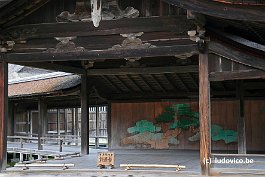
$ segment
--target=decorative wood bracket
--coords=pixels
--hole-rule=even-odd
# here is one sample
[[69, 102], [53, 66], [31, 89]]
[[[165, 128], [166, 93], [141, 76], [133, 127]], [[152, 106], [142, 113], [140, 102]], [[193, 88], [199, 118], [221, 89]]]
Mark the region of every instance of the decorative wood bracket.
[[188, 31], [188, 35], [189, 35], [191, 40], [196, 42], [198, 47], [198, 51], [201, 53], [205, 53], [206, 49], [207, 51], [207, 46], [206, 41], [210, 40], [206, 38], [205, 35], [205, 29], [198, 26], [197, 29], [198, 30]]
[[[125, 18], [135, 18], [139, 16], [139, 11], [135, 9], [132, 7], [128, 7], [124, 10], [121, 10], [118, 4], [117, 0], [91, 0], [91, 7], [85, 3], [85, 0], [76, 0], [76, 9], [74, 13], [72, 14], [67, 11], [64, 11], [56, 17], [57, 22], [67, 22], [88, 21], [93, 21], [95, 27], [98, 27], [100, 20], [109, 20]], [[97, 3], [100, 2], [99, 4]]]
[[7, 41], [5, 42], [1, 42], [0, 45], [0, 53], [6, 53], [7, 51], [11, 51], [13, 48], [15, 44], [15, 42], [13, 41]]
[[141, 39], [136, 37], [142, 36], [144, 34], [143, 32], [139, 32], [139, 33], [121, 34], [121, 36], [127, 38], [121, 43], [123, 44], [118, 44], [113, 46], [111, 49], [141, 49], [152, 48], [156, 46], [149, 44], [151, 43], [143, 43]]
[[72, 40], [76, 38], [77, 37], [55, 37], [56, 40], [60, 41], [56, 46], [56, 48], [50, 48], [46, 51], [44, 52], [49, 53], [60, 53], [75, 52], [84, 51], [86, 50], [82, 47], [76, 47], [75, 43], [70, 40]]
[[56, 21], [59, 22], [69, 22], [86, 21], [90, 21], [91, 17], [91, 13], [89, 8], [86, 8], [86, 5], [85, 0], [76, 0], [76, 8], [74, 13], [72, 14], [67, 11], [64, 11], [59, 14], [56, 18]]

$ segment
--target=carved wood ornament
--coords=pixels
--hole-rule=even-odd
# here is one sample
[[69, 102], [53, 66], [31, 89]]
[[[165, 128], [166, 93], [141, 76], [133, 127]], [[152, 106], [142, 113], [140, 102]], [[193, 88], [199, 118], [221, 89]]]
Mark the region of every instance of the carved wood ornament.
[[125, 18], [135, 18], [139, 16], [139, 11], [135, 9], [132, 7], [128, 7], [124, 10], [121, 10], [118, 4], [117, 0], [90, 0], [90, 6], [88, 5], [86, 0], [76, 0], [76, 9], [74, 13], [72, 14], [67, 11], [64, 11], [56, 17], [57, 22], [67, 22], [88, 21], [92, 21], [94, 26], [98, 27], [101, 20], [109, 20]]
[[141, 35], [145, 34], [143, 32], [139, 32], [139, 33], [122, 34], [120, 34], [121, 36], [126, 38], [127, 39], [123, 40], [122, 44], [119, 44], [115, 45], [110, 49], [137, 49], [141, 48], [141, 49], [145, 48], [149, 48], [154, 47], [156, 46], [149, 44], [151, 43], [143, 43], [141, 39], [137, 37], [143, 36]]
[[50, 48], [46, 51], [44, 52], [49, 53], [58, 53], [75, 52], [80, 52], [85, 51], [85, 48], [74, 45], [76, 44], [70, 40], [72, 40], [76, 38], [77, 37], [55, 37], [56, 40], [60, 41], [56, 46], [55, 48]]

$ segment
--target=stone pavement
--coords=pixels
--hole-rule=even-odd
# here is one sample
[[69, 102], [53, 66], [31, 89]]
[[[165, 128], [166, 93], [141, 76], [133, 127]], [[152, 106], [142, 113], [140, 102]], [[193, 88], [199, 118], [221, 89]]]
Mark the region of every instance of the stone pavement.
[[[22, 171], [21, 172], [21, 168], [16, 167], [8, 168], [6, 174], [0, 174], [0, 177], [13, 176], [35, 176], [39, 177], [50, 176], [57, 176], [61, 177], [74, 176], [84, 177], [82, 176], [99, 177], [133, 177], [137, 176], [142, 177], [153, 177], [157, 176], [161, 177], [174, 176], [199, 176], [200, 170], [199, 155], [199, 151], [185, 150], [112, 150], [115, 154], [115, 169], [99, 169], [97, 166], [97, 158], [99, 152], [105, 152], [109, 150], [105, 149], [95, 149], [91, 148], [89, 155], [78, 157], [68, 157], [63, 160], [48, 160], [47, 163], [52, 164], [59, 164], [70, 163], [75, 164], [75, 167], [70, 167], [70, 169], [64, 170], [57, 167], [45, 168], [46, 167], [36, 168], [30, 168], [30, 170]], [[139, 168], [126, 171], [124, 169], [120, 168], [120, 164], [129, 164], [127, 163], [138, 164], [153, 164], [176, 165], [183, 165], [187, 168], [177, 173], [174, 168], [162, 169], [163, 168], [143, 169]], [[252, 169], [258, 167], [262, 170], [265, 169], [264, 163], [259, 165], [255, 164], [245, 165], [239, 167], [246, 169]], [[215, 165], [215, 167], [222, 168], [228, 167], [229, 168], [234, 168], [238, 165], [227, 164], [229, 165]], [[69, 147], [68, 151], [80, 151], [80, 146], [72, 146], [74, 147]], [[265, 174], [263, 171], [261, 174]]]

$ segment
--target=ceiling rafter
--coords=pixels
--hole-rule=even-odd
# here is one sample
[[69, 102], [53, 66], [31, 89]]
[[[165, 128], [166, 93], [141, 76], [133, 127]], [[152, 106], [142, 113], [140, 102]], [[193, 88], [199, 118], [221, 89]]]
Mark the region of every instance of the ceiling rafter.
[[108, 85], [110, 85], [115, 89], [117, 93], [123, 93], [123, 90], [121, 89], [106, 76], [102, 75], [101, 76], [102, 78], [110, 84]]
[[199, 86], [197, 82], [195, 80], [191, 73], [187, 73], [187, 74], [190, 78], [193, 84], [196, 88], [199, 88]]
[[174, 74], [175, 77], [179, 80], [181, 84], [187, 92], [188, 90], [189, 92], [189, 88], [186, 83], [183, 82], [183, 81], [178, 74]]
[[170, 78], [169, 77], [166, 73], [164, 74], [163, 75], [168, 83], [175, 89], [173, 90], [178, 90], [178, 89], [175, 84], [174, 84], [172, 79]]
[[155, 92], [153, 88], [146, 80], [140, 73], [139, 76], [142, 80], [144, 84], [145, 82], [145, 85], [147, 85], [152, 93], [154, 93]]
[[124, 87], [129, 91], [130, 91], [130, 92], [134, 90], [127, 85], [129, 84], [127, 84], [117, 75], [113, 75], [114, 78], [120, 82], [123, 86]]
[[143, 93], [144, 93], [144, 91], [141, 87], [131, 76], [132, 75], [126, 75], [129, 79], [135, 86], [137, 89], [138, 90]]
[[150, 74], [151, 78], [155, 81], [156, 85], [158, 85], [158, 87], [159, 87], [161, 91], [165, 93], [167, 90], [165, 88], [158, 80], [154, 75]]
[[173, 84], [171, 82], [166, 75], [166, 73], [162, 75], [164, 79], [168, 84], [169, 85], [175, 90], [176, 90], [176, 86]]

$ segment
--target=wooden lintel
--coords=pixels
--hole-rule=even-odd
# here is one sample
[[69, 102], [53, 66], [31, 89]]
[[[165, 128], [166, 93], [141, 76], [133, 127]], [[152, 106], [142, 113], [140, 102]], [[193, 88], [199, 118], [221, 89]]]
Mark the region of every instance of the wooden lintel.
[[[77, 46], [84, 47], [85, 49], [90, 50], [104, 50], [110, 48], [111, 48], [115, 45], [123, 43], [121, 42], [126, 39], [119, 34], [113, 34], [115, 35], [93, 36], [89, 36], [75, 37], [77, 38], [71, 40], [71, 42], [74, 42], [76, 47]], [[177, 34], [172, 31], [160, 31], [156, 32], [152, 32], [144, 33], [140, 38], [143, 42], [144, 43], [149, 43], [156, 46], [167, 45], [182, 44], [182, 45], [186, 44], [190, 44], [194, 43], [189, 38], [188, 34]], [[24, 43], [16, 42], [12, 49], [12, 53], [17, 53], [38, 52], [44, 52], [48, 49], [53, 48], [60, 42], [53, 38], [38, 38], [36, 39], [31, 39], [27, 41]]]
[[220, 42], [211, 41], [209, 44], [209, 50], [211, 50], [211, 52], [228, 59], [238, 63], [242, 64], [258, 69], [265, 71], [265, 62], [264, 58], [257, 56], [257, 55], [246, 52], [243, 50], [235, 46], [230, 46], [223, 44]]
[[[154, 17], [132, 18], [127, 18], [116, 20], [109, 20], [101, 21], [99, 28], [95, 28], [92, 22], [80, 22], [58, 23], [35, 24], [15, 26], [8, 28], [0, 32], [8, 39], [20, 41], [34, 38], [51, 38], [56, 37], [79, 36], [88, 36], [105, 35], [109, 35], [127, 33], [147, 32], [162, 31], [173, 31], [177, 34], [183, 33], [183, 31], [187, 31], [194, 27], [194, 24], [186, 19], [186, 16], [182, 16], [170, 17]], [[23, 33], [20, 31], [27, 31]]]
[[197, 44], [191, 44], [189, 45], [180, 45], [164, 46], [160, 46], [148, 48], [125, 49], [117, 49], [97, 50], [78, 52], [55, 53], [33, 52], [35, 53], [10, 53], [6, 54], [5, 59], [8, 62], [33, 62], [56, 61], [67, 61], [94, 60], [116, 59], [127, 58], [147, 57], [166, 56], [172, 56], [190, 53], [195, 55], [197, 52]]
[[[189, 92], [187, 91], [181, 91], [179, 90], [174, 92], [172, 91], [166, 93], [162, 92], [157, 92], [133, 93], [124, 93], [114, 94], [108, 95], [108, 99], [113, 100], [129, 100], [136, 99], [134, 100], [149, 99], [171, 99], [190, 98], [197, 98], [197, 97], [199, 93], [198, 91]], [[214, 97], [224, 97], [229, 96], [227, 97], [235, 96], [237, 92], [233, 91], [224, 91], [222, 92], [218, 91], [214, 91], [216, 92], [211, 92], [211, 96]]]
[[70, 73], [79, 74], [84, 74], [87, 72], [84, 69], [70, 66], [57, 64], [45, 62], [23, 62], [19, 63], [12, 63], [15, 64], [26, 66], [37, 68], [45, 69], [54, 71], [58, 71]]
[[264, 22], [265, 20], [264, 12], [265, 4], [256, 4], [252, 3], [240, 4], [226, 3], [223, 1], [218, 2], [218, 1], [195, 0], [194, 0], [163, 0], [165, 1], [176, 6], [193, 11], [199, 13], [207, 15], [212, 16], [228, 19], [236, 20]]
[[87, 73], [89, 76], [98, 75], [123, 75], [142, 74], [152, 74], [171, 73], [183, 73], [194, 72], [198, 72], [198, 66], [196, 65], [190, 65], [186, 66], [176, 66], [158, 67], [132, 68], [124, 68], [106, 69], [91, 69], [87, 71]]
[[210, 81], [218, 81], [231, 80], [235, 80], [252, 79], [265, 79], [265, 71], [257, 70], [240, 70], [238, 71], [232, 71], [214, 72], [210, 73], [209, 76]]

